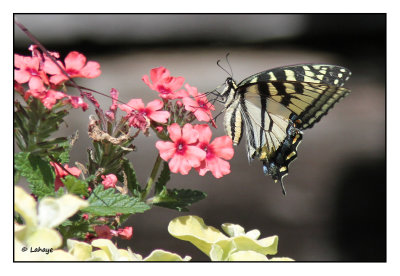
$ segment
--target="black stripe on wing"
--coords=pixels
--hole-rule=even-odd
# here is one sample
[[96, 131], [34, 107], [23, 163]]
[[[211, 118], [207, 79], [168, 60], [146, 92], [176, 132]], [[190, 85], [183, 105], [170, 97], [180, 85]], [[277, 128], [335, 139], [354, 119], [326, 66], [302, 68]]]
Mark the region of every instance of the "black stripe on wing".
[[350, 70], [340, 66], [324, 64], [301, 64], [275, 68], [255, 74], [245, 79], [238, 84], [238, 87], [258, 82], [281, 81], [292, 81], [316, 83], [323, 83], [340, 87], [350, 78], [351, 74]]

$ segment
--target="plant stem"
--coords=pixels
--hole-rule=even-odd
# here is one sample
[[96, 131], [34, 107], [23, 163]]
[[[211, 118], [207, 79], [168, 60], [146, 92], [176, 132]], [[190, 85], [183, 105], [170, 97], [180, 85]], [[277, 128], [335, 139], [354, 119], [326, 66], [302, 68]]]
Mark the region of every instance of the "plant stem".
[[146, 187], [143, 193], [142, 194], [141, 199], [143, 200], [147, 197], [151, 190], [155, 179], [157, 175], [158, 171], [159, 168], [162, 160], [159, 154], [158, 154], [149, 178], [147, 182]]

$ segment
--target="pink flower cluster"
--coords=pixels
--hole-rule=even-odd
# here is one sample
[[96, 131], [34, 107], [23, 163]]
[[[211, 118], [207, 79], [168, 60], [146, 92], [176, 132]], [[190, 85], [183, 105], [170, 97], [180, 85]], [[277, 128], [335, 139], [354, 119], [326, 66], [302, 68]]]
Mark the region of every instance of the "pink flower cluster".
[[[16, 54], [14, 56], [14, 86], [17, 91], [27, 99], [31, 96], [39, 99], [46, 108], [50, 109], [61, 99], [65, 99], [65, 103], [70, 105], [74, 108], [81, 108], [85, 111], [88, 107], [81, 97], [67, 95], [64, 92], [58, 91], [69, 78], [83, 77], [81, 78], [93, 78], [98, 77], [101, 73], [99, 63], [92, 61], [86, 61], [86, 57], [81, 53], [74, 51], [68, 54], [63, 62], [58, 59], [60, 54], [53, 52], [48, 53], [58, 62], [58, 67], [49, 56], [41, 53], [36, 45], [32, 45], [29, 49], [32, 53], [32, 56], [23, 56]], [[21, 85], [26, 83], [28, 86], [28, 91]], [[60, 67], [61, 67], [68, 75], [67, 77]]]
[[118, 237], [125, 240], [129, 240], [132, 238], [133, 232], [133, 227], [130, 226], [122, 228], [115, 230], [110, 229], [110, 227], [106, 225], [97, 225], [93, 227], [96, 233], [96, 236], [92, 234], [88, 233], [85, 240], [90, 243], [93, 239], [99, 238], [106, 239], [111, 239], [113, 236]]
[[174, 123], [168, 127], [169, 136], [172, 141], [157, 141], [156, 146], [160, 153], [160, 157], [164, 160], [169, 162], [169, 167], [172, 173], [180, 173], [184, 175], [188, 174], [192, 167], [196, 169], [201, 176], [205, 175], [209, 170], [216, 178], [220, 178], [225, 175], [230, 173], [230, 164], [225, 160], [230, 160], [234, 154], [232, 144], [232, 140], [227, 136], [217, 137], [211, 143], [211, 138], [212, 134], [209, 126], [204, 124], [192, 126], [191, 124], [185, 124], [182, 129], [178, 124]]
[[[169, 162], [169, 167], [171, 172], [186, 175], [194, 167], [201, 175], [205, 175], [209, 170], [217, 179], [230, 173], [230, 164], [226, 161], [232, 158], [234, 153], [232, 145], [232, 140], [227, 136], [217, 137], [211, 142], [212, 133], [210, 127], [206, 124], [191, 125], [190, 115], [199, 121], [208, 122], [215, 126], [215, 123], [211, 112], [216, 108], [209, 102], [205, 94], [199, 93], [196, 87], [185, 84], [183, 89], [184, 77], [173, 77], [167, 69], [163, 67], [159, 67], [150, 70], [150, 77], [146, 75], [141, 79], [153, 90], [158, 92], [161, 100], [155, 100], [149, 103], [145, 106], [141, 99], [133, 99], [126, 104], [118, 106], [124, 111], [128, 113], [127, 117], [131, 126], [137, 126], [140, 118], [148, 118], [151, 124], [153, 121], [155, 131], [160, 132], [164, 132], [169, 139], [156, 142], [156, 146], [162, 159]], [[175, 108], [173, 111], [171, 100], [176, 100]], [[187, 118], [181, 116], [186, 113]]]

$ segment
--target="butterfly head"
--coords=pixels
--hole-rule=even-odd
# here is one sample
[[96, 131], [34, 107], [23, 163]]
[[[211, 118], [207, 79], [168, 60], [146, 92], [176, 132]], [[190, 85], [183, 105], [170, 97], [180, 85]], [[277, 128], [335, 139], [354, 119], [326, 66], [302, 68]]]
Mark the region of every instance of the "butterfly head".
[[236, 91], [237, 87], [236, 83], [233, 79], [232, 77], [228, 77], [225, 82], [223, 86], [224, 87], [222, 91], [220, 92], [221, 96], [227, 98], [231, 93]]

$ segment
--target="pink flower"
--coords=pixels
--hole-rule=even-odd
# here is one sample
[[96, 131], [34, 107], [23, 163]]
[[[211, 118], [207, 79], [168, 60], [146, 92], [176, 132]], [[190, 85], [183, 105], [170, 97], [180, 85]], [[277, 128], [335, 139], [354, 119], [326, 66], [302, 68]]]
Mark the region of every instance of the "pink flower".
[[[100, 105], [91, 92], [83, 91], [82, 90], [82, 94], [97, 108], [100, 108]], [[83, 99], [82, 100], [83, 102]]]
[[115, 118], [115, 114], [118, 107], [118, 99], [119, 93], [117, 89], [112, 88], [110, 92], [110, 93], [112, 100], [112, 105], [111, 105], [109, 110], [105, 113], [107, 117], [108, 117], [112, 120], [116, 119]]
[[89, 214], [85, 213], [82, 215], [82, 219], [84, 220], [88, 220], [89, 218]]
[[150, 126], [150, 121], [147, 117], [140, 113], [134, 110], [130, 113], [130, 114], [125, 117], [126, 118], [129, 120], [129, 126], [139, 129], [144, 133], [147, 134]]
[[118, 236], [123, 239], [128, 240], [130, 240], [132, 238], [133, 232], [133, 228], [131, 227], [124, 227], [126, 228], [121, 228], [117, 230]]
[[167, 123], [169, 116], [170, 118], [170, 113], [167, 111], [160, 111], [163, 107], [163, 103], [162, 101], [157, 99], [148, 103], [146, 107], [145, 107], [143, 102], [142, 99], [132, 99], [126, 104], [119, 105], [120, 109], [128, 113], [128, 116], [134, 110], [138, 112], [140, 114], [147, 117], [152, 120], [159, 123]]
[[67, 95], [62, 92], [54, 90], [49, 89], [44, 93], [42, 98], [40, 98], [41, 101], [46, 108], [50, 109], [56, 104], [57, 100], [61, 99], [67, 96]]
[[26, 99], [32, 96], [39, 99], [46, 108], [51, 109], [57, 101], [58, 100], [68, 96], [62, 92], [51, 89], [46, 90], [45, 86], [44, 86], [42, 81], [40, 79], [34, 78], [36, 79], [31, 79], [30, 83], [35, 87], [37, 88], [33, 89], [30, 89], [25, 93], [24, 98]]
[[203, 121], [207, 122], [213, 119], [212, 118], [211, 110], [215, 110], [214, 106], [208, 101], [207, 97], [203, 94], [198, 92], [196, 87], [192, 87], [186, 83], [185, 87], [186, 89], [189, 93], [194, 99], [190, 98], [191, 97], [186, 97], [182, 100], [185, 106], [185, 109], [193, 113], [197, 119], [199, 121]]
[[212, 133], [210, 127], [207, 125], [196, 125], [194, 128], [198, 131], [199, 135], [199, 141], [197, 145], [198, 147], [206, 152], [206, 157], [201, 163], [201, 165], [195, 168], [201, 176], [205, 175], [207, 171], [211, 171], [215, 178], [220, 178], [225, 175], [230, 173], [230, 163], [224, 160], [229, 160], [233, 157], [234, 153], [231, 137], [227, 136], [217, 137], [210, 144]]
[[116, 186], [117, 181], [117, 177], [113, 174], [109, 174], [105, 176], [103, 175], [101, 175], [102, 180], [103, 179], [102, 183], [104, 187], [104, 189], [113, 188], [117, 187]]
[[157, 68], [151, 69], [150, 74], [151, 83], [148, 76], [146, 75], [143, 76], [142, 79], [152, 90], [159, 92], [159, 96], [164, 99], [167, 100], [181, 98], [188, 96], [187, 92], [184, 90], [179, 90], [184, 82], [184, 77], [174, 77], [170, 76], [170, 71], [163, 67], [159, 67]]
[[74, 108], [79, 108], [81, 107], [83, 111], [86, 111], [88, 108], [88, 104], [84, 102], [82, 98], [77, 96], [71, 96], [67, 95], [68, 99], [66, 102], [67, 103], [72, 104], [70, 105]]
[[206, 156], [206, 152], [195, 146], [199, 135], [197, 131], [189, 124], [185, 124], [182, 130], [176, 122], [168, 127], [169, 136], [172, 142], [166, 141], [157, 141], [156, 146], [159, 151], [161, 158], [166, 161], [170, 160], [169, 165], [171, 172], [176, 173], [180, 173], [184, 175], [188, 174], [191, 168], [200, 166], [201, 162]]
[[48, 83], [47, 77], [45, 73], [40, 69], [40, 59], [37, 57], [31, 57], [21, 56], [15, 53], [14, 58], [14, 65], [17, 69], [14, 70], [14, 80], [21, 84], [28, 82], [29, 88], [35, 90], [39, 90], [43, 89], [43, 82]]
[[113, 237], [113, 234], [109, 226], [105, 225], [97, 225], [93, 227], [97, 235], [97, 238], [110, 239]]
[[68, 171], [66, 171], [60, 167], [57, 163], [51, 162], [49, 163], [54, 167], [56, 175], [55, 184], [55, 190], [56, 192], [59, 188], [64, 186], [64, 185], [61, 180], [61, 178], [63, 178], [68, 175], [69, 175], [69, 173], [74, 176], [77, 177], [81, 174], [81, 170], [75, 167], [69, 167], [68, 164], [62, 166]]
[[[101, 74], [100, 65], [98, 62], [91, 61], [85, 62], [87, 61], [85, 56], [79, 52], [73, 51], [68, 54], [65, 59], [65, 68], [61, 61], [58, 61], [58, 63], [68, 74], [70, 78], [80, 77], [87, 78], [93, 78], [97, 77]], [[49, 74], [53, 76], [50, 77], [50, 82], [58, 85], [64, 81], [68, 80], [68, 78], [53, 61], [49, 58], [45, 56], [44, 71]]]

